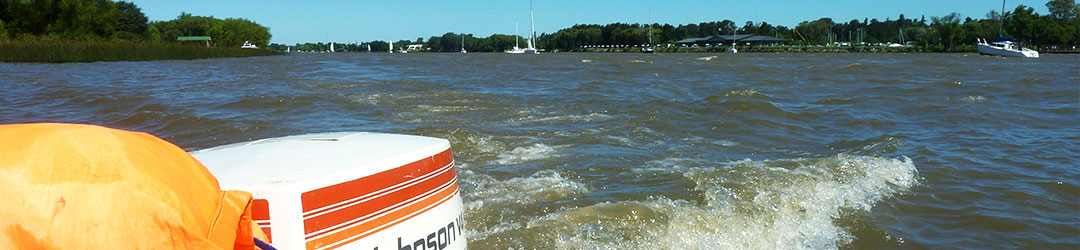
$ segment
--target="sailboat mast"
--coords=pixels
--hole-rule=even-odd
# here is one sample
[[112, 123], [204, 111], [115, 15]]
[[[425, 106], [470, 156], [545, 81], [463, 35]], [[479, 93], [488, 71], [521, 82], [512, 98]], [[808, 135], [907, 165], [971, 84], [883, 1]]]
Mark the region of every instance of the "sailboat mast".
[[899, 29], [899, 34], [900, 44], [902, 45], [904, 44], [904, 40], [903, 36], [902, 27], [897, 28]]
[[649, 41], [649, 46], [651, 47], [653, 46], [652, 33], [652, 22], [653, 24], [652, 17], [652, 11], [650, 7], [649, 16], [650, 16], [649, 23], [646, 25], [650, 26], [648, 27]]
[[530, 3], [530, 21], [531, 27], [530, 42], [534, 44], [535, 47], [535, 27], [533, 9], [533, 4], [531, 0]]
[[519, 31], [519, 23], [517, 22], [515, 22], [515, 49], [518, 48], [519, 48], [519, 42], [520, 38]]
[[1003, 0], [1002, 9], [1002, 10], [999, 16], [999, 37], [1002, 37], [1003, 35], [1002, 30], [1004, 19], [1005, 12], [1004, 12], [1006, 4], [1006, 2], [1007, 1]]

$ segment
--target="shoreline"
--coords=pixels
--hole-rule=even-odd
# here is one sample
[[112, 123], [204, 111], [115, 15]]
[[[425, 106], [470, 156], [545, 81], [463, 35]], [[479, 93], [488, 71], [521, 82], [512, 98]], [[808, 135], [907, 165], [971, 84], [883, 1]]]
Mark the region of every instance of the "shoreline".
[[285, 53], [264, 49], [250, 49], [215, 47], [206, 48], [200, 45], [159, 42], [117, 40], [107, 41], [76, 41], [54, 40], [16, 40], [14, 41], [0, 41], [0, 62], [11, 63], [58, 63], [112, 61], [142, 61], [165, 60], [188, 60], [212, 58], [223, 58], [280, 55]]
[[[964, 46], [953, 48], [948, 51], [939, 47], [894, 47], [860, 46], [841, 47], [813, 46], [761, 46], [757, 47], [740, 47], [738, 53], [875, 53], [979, 53], [974, 46]], [[669, 53], [673, 54], [684, 53], [728, 53], [729, 47], [682, 47], [678, 48], [656, 48], [654, 53]], [[641, 53], [642, 47], [621, 47], [619, 48], [584, 48], [566, 51], [541, 51], [541, 53]], [[1080, 54], [1080, 50], [1062, 50], [1040, 50], [1039, 53], [1046, 54]], [[458, 52], [425, 51], [410, 51], [410, 53], [460, 53]], [[367, 51], [339, 51], [338, 53], [364, 53]], [[502, 52], [479, 52], [468, 52], [471, 53], [504, 53]], [[291, 52], [300, 54], [307, 53], [320, 53], [318, 52]], [[385, 50], [380, 52], [366, 52], [369, 53], [385, 53]]]
[[[870, 46], [848, 47], [800, 47], [779, 46], [775, 47], [744, 47], [738, 48], [740, 53], [978, 53], [977, 49], [973, 46], [966, 46], [954, 48], [948, 52], [941, 48], [927, 47], [880, 47]], [[729, 47], [715, 47], [713, 48], [656, 48], [656, 53], [726, 53]], [[599, 53], [641, 53], [641, 47], [633, 47], [631, 48], [593, 48], [570, 51], [567, 52]], [[1038, 53], [1057, 54], [1079, 54], [1080, 50], [1042, 50]]]
[[[952, 51], [948, 52], [926, 51], [922, 50], [918, 51], [856, 51], [826, 50], [786, 51], [744, 50], [740, 49], [739, 53], [782, 53], [805, 54], [813, 53], [834, 54], [855, 54], [859, 53], [874, 54], [904, 53], [927, 54], [952, 54], [979, 53], [976, 51]], [[622, 53], [635, 54], [644, 54], [638, 49], [619, 49], [607, 51], [596, 50], [582, 51], [541, 51], [541, 54], [587, 53], [603, 53], [618, 54]], [[654, 53], [661, 54], [691, 54], [695, 53], [704, 54], [727, 54], [726, 50], [700, 50], [690, 51], [686, 50], [674, 51], [664, 51], [658, 50]], [[414, 51], [409, 54], [459, 54], [459, 52], [442, 52], [420, 51]], [[1069, 51], [1065, 52], [1057, 51], [1039, 52], [1042, 54], [1080, 54], [1080, 51]], [[504, 54], [504, 52], [469, 52], [469, 54]], [[334, 52], [338, 53], [385, 54], [385, 52], [374, 52], [370, 53], [364, 52]], [[285, 53], [286, 55], [293, 54], [325, 54], [323, 53], [315, 53], [293, 52], [291, 53]]]

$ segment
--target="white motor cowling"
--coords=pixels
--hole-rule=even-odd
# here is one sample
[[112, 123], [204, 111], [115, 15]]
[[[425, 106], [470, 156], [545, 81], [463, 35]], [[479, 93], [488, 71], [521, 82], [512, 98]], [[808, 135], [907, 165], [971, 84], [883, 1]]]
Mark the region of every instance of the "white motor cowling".
[[254, 218], [270, 238], [272, 245], [279, 249], [378, 249], [421, 250], [466, 249], [462, 200], [459, 194], [454, 162], [448, 140], [418, 136], [360, 132], [341, 132], [281, 137], [234, 144], [195, 151], [190, 153], [206, 166], [219, 181], [222, 189], [252, 192]]

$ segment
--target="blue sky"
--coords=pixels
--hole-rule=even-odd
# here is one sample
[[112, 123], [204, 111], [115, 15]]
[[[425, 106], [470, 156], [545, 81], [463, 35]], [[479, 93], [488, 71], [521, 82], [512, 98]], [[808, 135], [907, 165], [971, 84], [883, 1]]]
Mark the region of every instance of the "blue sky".
[[[523, 36], [529, 32], [529, 1], [483, 0], [474, 1], [428, 0], [398, 1], [376, 1], [316, 0], [312, 1], [252, 0], [133, 0], [151, 20], [172, 20], [182, 12], [221, 18], [237, 17], [251, 20], [270, 28], [272, 36], [271, 42], [287, 44], [332, 41], [342, 43], [377, 40], [414, 40], [419, 37], [439, 36], [447, 32], [468, 33], [482, 38], [496, 33], [513, 35], [516, 21]], [[962, 17], [983, 18], [989, 10], [1000, 10], [1002, 1], [992, 0], [799, 0], [707, 1], [686, 0], [638, 1], [537, 0], [533, 2], [537, 33], [551, 33], [576, 24], [647, 23], [651, 8], [653, 22], [677, 25], [730, 19], [740, 24], [750, 21], [793, 27], [799, 22], [828, 16], [839, 22], [865, 18], [894, 19], [901, 13], [910, 18], [941, 16], [957, 11]], [[1046, 0], [1010, 0], [1005, 7], [1010, 11], [1020, 4], [1035, 8], [1037, 13], [1047, 14]]]

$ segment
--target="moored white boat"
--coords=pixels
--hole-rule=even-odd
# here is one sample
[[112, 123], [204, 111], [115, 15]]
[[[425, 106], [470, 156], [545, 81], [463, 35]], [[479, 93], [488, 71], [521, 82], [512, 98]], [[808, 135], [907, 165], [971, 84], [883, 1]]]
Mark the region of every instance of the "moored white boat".
[[516, 22], [515, 24], [515, 43], [514, 47], [510, 50], [506, 50], [505, 53], [514, 54], [522, 54], [524, 53], [524, 49], [520, 48], [518, 44], [520, 37], [518, 34], [518, 26]]
[[529, 54], [539, 54], [539, 52], [534, 45], [536, 39], [535, 32], [535, 26], [534, 19], [533, 15], [532, 2], [530, 2], [530, 20], [531, 28], [530, 37], [527, 42], [527, 46], [522, 53]]
[[984, 39], [980, 38], [977, 38], [976, 45], [978, 52], [983, 55], [988, 55], [1010, 57], [1037, 58], [1040, 56], [1037, 51], [1025, 48], [1022, 45], [1015, 43], [1016, 40], [1005, 37], [1001, 29], [1000, 23], [1004, 23], [1004, 17], [1005, 1], [1003, 0], [1002, 7], [1002, 13], [999, 24], [999, 35], [998, 33], [999, 42], [990, 43]]
[[242, 44], [241, 48], [246, 49], [257, 49], [258, 47], [256, 45], [252, 44], [248, 41], [246, 41]]
[[521, 54], [525, 53], [525, 50], [516, 46], [510, 50], [506, 50], [505, 53], [514, 54]]
[[1039, 58], [1039, 54], [1037, 51], [1021, 47], [1016, 43], [1009, 41], [1004, 41], [989, 43], [984, 39], [979, 38], [976, 45], [979, 53], [983, 55], [988, 55], [1010, 57]]
[[465, 249], [463, 208], [449, 142], [443, 139], [416, 136], [359, 132], [341, 132], [281, 137], [234, 144], [195, 151], [190, 153], [206, 166], [219, 181], [222, 188], [247, 191], [253, 195], [252, 211], [254, 219], [270, 238], [272, 246], [281, 249]]

